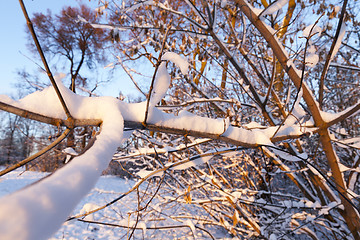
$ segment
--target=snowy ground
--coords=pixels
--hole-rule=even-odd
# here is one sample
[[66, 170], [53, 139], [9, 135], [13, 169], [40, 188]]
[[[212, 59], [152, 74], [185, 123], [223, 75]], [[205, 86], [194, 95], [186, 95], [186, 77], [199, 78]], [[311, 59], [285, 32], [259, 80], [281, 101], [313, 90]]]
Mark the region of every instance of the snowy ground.
[[[64, 239], [68, 240], [83, 239], [89, 240], [92, 239], [96, 240], [105, 239], [127, 239], [131, 231], [126, 226], [130, 225], [135, 223], [136, 215], [134, 212], [137, 206], [137, 195], [134, 193], [125, 197], [113, 205], [92, 215], [87, 216], [85, 220], [109, 222], [119, 226], [106, 226], [86, 223], [74, 220], [65, 223], [51, 239]], [[159, 207], [157, 218], [162, 218], [165, 220], [152, 222], [144, 219], [152, 219], [155, 215], [141, 218], [137, 225], [140, 229], [135, 231], [133, 239], [212, 239], [204, 231], [194, 228], [195, 222], [183, 221], [175, 221], [170, 218], [165, 218], [169, 214], [181, 214], [187, 206], [182, 206], [176, 205], [172, 207], [173, 213], [160, 211], [161, 203], [154, 200], [149, 209], [155, 210]], [[89, 210], [102, 205], [116, 198], [133, 186], [135, 182], [126, 180], [113, 176], [102, 176], [97, 183], [95, 187], [78, 205], [72, 214], [81, 213], [84, 209]], [[30, 172], [18, 170], [10, 173], [0, 178], [0, 197], [15, 191], [32, 183], [48, 175], [48, 173]], [[217, 239], [229, 239], [227, 234], [219, 229], [211, 229], [213, 236]], [[149, 229], [160, 226], [178, 226], [180, 227], [165, 229]], [[195, 208], [189, 211], [196, 211]], [[130, 216], [130, 224], [129, 221], [129, 214]]]

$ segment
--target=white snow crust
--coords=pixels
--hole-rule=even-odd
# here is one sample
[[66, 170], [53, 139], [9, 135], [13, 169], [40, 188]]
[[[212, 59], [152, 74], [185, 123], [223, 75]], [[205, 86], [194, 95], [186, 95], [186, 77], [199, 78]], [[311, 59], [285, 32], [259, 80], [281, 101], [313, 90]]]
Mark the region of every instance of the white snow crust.
[[262, 15], [270, 15], [278, 11], [284, 6], [288, 3], [288, 0], [277, 0], [277, 1], [269, 5], [262, 13]]
[[341, 26], [339, 35], [334, 47], [334, 49], [330, 58], [332, 61], [333, 59], [337, 53], [341, 45], [342, 41], [343, 37], [344, 38], [346, 31], [346, 25], [344, 20]]
[[188, 71], [189, 65], [188, 61], [183, 57], [173, 52], [166, 52], [162, 57], [161, 59], [163, 60], [167, 60], [171, 61], [177, 65], [180, 69], [182, 73], [182, 74], [186, 75]]
[[150, 100], [150, 105], [151, 107], [155, 107], [155, 106], [165, 95], [170, 85], [170, 77], [168, 73], [166, 68], [166, 64], [164, 62], [160, 64], [160, 65], [157, 72]]
[[310, 37], [314, 35], [318, 34], [319, 38], [320, 37], [322, 30], [322, 28], [318, 26], [314, 26], [314, 24], [307, 26], [303, 31], [303, 36], [306, 37]]
[[[73, 116], [77, 118], [94, 118], [103, 120], [102, 130], [94, 144], [85, 154], [75, 158], [69, 163], [62, 168], [46, 178], [17, 192], [4, 197], [0, 201], [0, 225], [1, 239], [5, 240], [9, 239], [46, 239], [52, 235], [61, 225], [76, 205], [91, 189], [95, 184], [102, 172], [107, 166], [117, 148], [121, 143], [123, 131], [123, 118], [120, 111], [117, 99], [108, 97], [96, 98], [87, 98], [78, 96], [69, 91], [58, 79], [57, 83]], [[39, 92], [36, 92], [30, 95], [17, 102], [13, 101], [14, 105], [49, 116], [64, 118], [64, 114], [52, 87]], [[38, 107], [41, 99], [40, 103], [42, 107]], [[2, 101], [6, 98], [1, 97]]]

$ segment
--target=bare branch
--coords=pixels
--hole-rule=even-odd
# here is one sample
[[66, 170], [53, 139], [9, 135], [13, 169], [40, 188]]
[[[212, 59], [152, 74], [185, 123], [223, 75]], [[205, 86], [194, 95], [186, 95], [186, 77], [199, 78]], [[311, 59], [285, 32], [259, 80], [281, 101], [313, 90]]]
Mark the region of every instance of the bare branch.
[[65, 112], [67, 117], [72, 120], [72, 117], [68, 108], [63, 98], [54, 78], [48, 65], [47, 61], [43, 52], [40, 44], [38, 40], [31, 21], [28, 15], [27, 11], [23, 2], [23, 0], [19, 0], [23, 13], [26, 19], [29, 30], [30, 31], [36, 46], [41, 58], [45, 68], [48, 76], [54, 88], [63, 108]]
[[336, 44], [339, 39], [340, 31], [342, 27], [345, 15], [347, 2], [349, 1], [345, 0], [344, 0], [337, 28], [335, 36], [326, 59], [322, 73], [320, 78], [319, 87], [319, 100], [320, 108], [322, 107], [324, 90], [324, 82], [330, 63], [332, 59], [331, 58], [333, 54], [334, 49]]
[[[143, 230], [143, 228], [141, 227], [131, 227], [123, 225], [112, 223], [108, 223], [96, 221], [87, 220], [83, 219], [77, 219], [77, 220], [82, 222], [95, 224], [108, 226], [115, 227], [125, 228], [128, 229], [128, 228], [136, 230]], [[153, 230], [165, 230], [177, 228], [189, 228], [191, 231], [191, 228], [187, 225], [171, 225], [167, 226], [163, 226], [151, 227], [146, 227], [146, 229]], [[215, 239], [212, 234], [205, 229], [196, 225], [194, 225], [194, 227], [203, 231], [207, 233], [211, 238], [215, 240]]]

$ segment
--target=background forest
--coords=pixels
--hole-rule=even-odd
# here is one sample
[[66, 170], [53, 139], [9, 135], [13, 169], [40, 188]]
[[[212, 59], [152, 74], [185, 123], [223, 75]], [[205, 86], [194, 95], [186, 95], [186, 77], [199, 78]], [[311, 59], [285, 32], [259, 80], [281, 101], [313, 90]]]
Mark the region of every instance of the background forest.
[[[215, 238], [220, 228], [228, 238], [249, 239], [360, 239], [360, 116], [360, 67], [360, 25], [358, 1], [303, 1], [299, 0], [257, 1], [236, 0], [232, 1], [181, 0], [169, 1], [100, 1], [96, 10], [80, 3], [78, 7], [64, 7], [60, 13], [39, 13], [29, 17], [28, 45], [40, 67], [49, 79], [19, 70], [18, 95], [14, 100], [1, 94], [0, 163], [3, 167], [0, 176], [23, 166], [27, 170], [55, 172], [44, 180], [12, 195], [0, 200], [0, 209], [12, 206], [47, 221], [39, 221], [34, 230], [20, 225], [26, 239], [49, 238], [67, 218], [88, 221], [84, 217], [110, 207], [133, 192], [137, 194], [136, 205], [128, 218], [129, 239], [137, 229], [144, 229], [151, 220], [161, 225], [167, 218], [179, 220], [191, 229], [204, 232], [205, 238]], [[71, 217], [71, 210], [93, 186], [101, 173], [133, 179], [134, 183], [130, 190], [101, 207]], [[136, 98], [120, 94], [117, 98], [101, 97], [97, 91], [99, 84], [114, 88], [112, 81], [100, 81], [97, 74], [103, 67], [123, 70], [138, 90]], [[33, 213], [27, 206], [33, 187], [50, 199], [68, 191], [71, 200], [55, 203], [50, 214]], [[81, 175], [88, 184], [79, 183], [75, 186], [63, 184], [47, 192], [52, 179]], [[100, 221], [91, 223], [106, 225], [117, 224], [120, 220], [105, 216]], [[1, 230], [11, 223], [6, 211], [0, 215]], [[41, 209], [46, 207], [40, 197], [34, 204]], [[180, 205], [185, 207], [179, 211], [173, 210]], [[48, 232], [35, 230], [49, 227]]]

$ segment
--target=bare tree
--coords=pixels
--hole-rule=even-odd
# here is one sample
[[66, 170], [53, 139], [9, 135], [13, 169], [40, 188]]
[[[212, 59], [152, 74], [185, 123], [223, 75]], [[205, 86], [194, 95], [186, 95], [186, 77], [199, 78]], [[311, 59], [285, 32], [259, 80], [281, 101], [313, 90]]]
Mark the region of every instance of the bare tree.
[[[69, 87], [74, 93], [77, 87], [88, 87], [90, 81], [93, 76], [89, 78], [82, 74], [84, 67], [92, 71], [98, 67], [97, 64], [106, 62], [106, 55], [104, 49], [107, 44], [107, 37], [102, 29], [97, 29], [93, 28], [88, 24], [80, 21], [79, 17], [88, 21], [96, 23], [98, 19], [97, 13], [82, 3], [79, 7], [64, 7], [59, 14], [52, 14], [49, 9], [47, 14], [39, 13], [35, 13], [32, 19], [32, 23], [37, 34], [37, 36], [43, 47], [43, 51], [46, 56], [51, 59], [58, 60], [57, 62], [64, 62], [69, 73], [71, 81]], [[71, 132], [67, 139], [67, 147], [75, 148], [75, 133]], [[29, 48], [37, 55], [37, 49], [28, 30], [29, 36]], [[82, 134], [82, 143], [80, 149], [85, 147], [87, 130], [81, 130]]]
[[[79, 16], [88, 21], [96, 23], [98, 20], [96, 12], [85, 5], [81, 5], [78, 7], [64, 7], [59, 14], [52, 14], [50, 10], [45, 14], [41, 13], [35, 13], [32, 22], [40, 42], [42, 43], [44, 54], [52, 59], [59, 57], [59, 60], [65, 60], [69, 67], [68, 69], [71, 79], [70, 89], [75, 93], [77, 85], [86, 86], [86, 78], [80, 74], [82, 68], [86, 66], [91, 69], [96, 67], [95, 63], [103, 63], [106, 58], [104, 54], [104, 47], [107, 43], [104, 31], [100, 29], [94, 29], [89, 25], [79, 20]], [[29, 31], [29, 49], [36, 54], [37, 50], [30, 33]]]

